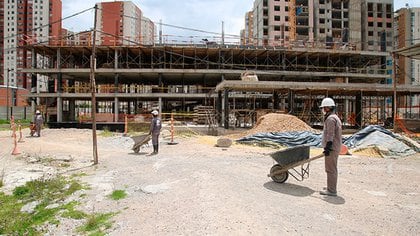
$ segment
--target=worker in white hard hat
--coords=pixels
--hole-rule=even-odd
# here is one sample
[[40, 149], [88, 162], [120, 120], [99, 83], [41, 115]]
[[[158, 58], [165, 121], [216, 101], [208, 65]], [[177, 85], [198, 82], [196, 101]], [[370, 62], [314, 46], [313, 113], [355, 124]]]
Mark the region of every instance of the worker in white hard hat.
[[157, 110], [153, 110], [151, 113], [153, 116], [151, 123], [149, 134], [152, 135], [152, 139], [153, 151], [150, 155], [154, 155], [158, 154], [158, 148], [159, 150], [158, 143], [159, 145], [158, 138], [159, 140], [160, 131], [162, 126], [161, 121], [162, 120], [158, 117], [159, 113]]
[[324, 149], [323, 153], [325, 154], [325, 170], [327, 174], [327, 188], [320, 192], [321, 195], [337, 196], [337, 180], [338, 176], [337, 165], [338, 157], [341, 149], [342, 141], [342, 125], [341, 121], [335, 112], [336, 108], [336, 105], [333, 99], [327, 97], [322, 100], [320, 107], [324, 116], [324, 122], [322, 138], [322, 146]]
[[41, 135], [41, 129], [44, 122], [44, 121], [43, 117], [40, 111], [38, 109], [35, 113], [34, 121], [35, 125], [35, 131], [38, 137], [42, 136]]

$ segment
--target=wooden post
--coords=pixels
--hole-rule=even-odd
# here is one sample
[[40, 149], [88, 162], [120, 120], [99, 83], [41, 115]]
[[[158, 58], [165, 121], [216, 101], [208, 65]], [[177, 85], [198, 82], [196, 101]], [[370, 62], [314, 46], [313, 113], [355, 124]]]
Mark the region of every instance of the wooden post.
[[125, 114], [125, 125], [124, 132], [124, 136], [127, 136], [128, 130], [128, 121], [127, 114]]
[[96, 84], [95, 80], [96, 60], [96, 41], [97, 19], [97, 14], [98, 6], [99, 5], [95, 4], [94, 23], [92, 45], [92, 53], [91, 57], [90, 74], [90, 87], [91, 91], [92, 117], [92, 125], [93, 147], [93, 155], [94, 165], [98, 164], [97, 140], [96, 127]]

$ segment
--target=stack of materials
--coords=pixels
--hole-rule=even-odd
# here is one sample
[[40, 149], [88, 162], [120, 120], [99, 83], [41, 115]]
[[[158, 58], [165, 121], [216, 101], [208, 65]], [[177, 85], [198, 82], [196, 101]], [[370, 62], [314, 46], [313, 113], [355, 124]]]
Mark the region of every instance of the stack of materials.
[[215, 110], [214, 109], [212, 106], [195, 106], [194, 109], [193, 122], [195, 122], [197, 124], [203, 124], [207, 125], [212, 123], [214, 119]]

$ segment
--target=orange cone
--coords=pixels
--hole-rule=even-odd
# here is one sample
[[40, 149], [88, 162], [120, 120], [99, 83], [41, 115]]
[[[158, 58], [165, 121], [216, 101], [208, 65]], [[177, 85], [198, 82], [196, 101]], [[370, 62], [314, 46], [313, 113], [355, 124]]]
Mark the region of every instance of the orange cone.
[[340, 155], [350, 155], [348, 148], [346, 145], [342, 144], [340, 152]]
[[12, 152], [12, 155], [16, 155], [20, 154], [20, 152], [17, 147], [17, 142], [16, 133], [14, 136], [14, 148]]

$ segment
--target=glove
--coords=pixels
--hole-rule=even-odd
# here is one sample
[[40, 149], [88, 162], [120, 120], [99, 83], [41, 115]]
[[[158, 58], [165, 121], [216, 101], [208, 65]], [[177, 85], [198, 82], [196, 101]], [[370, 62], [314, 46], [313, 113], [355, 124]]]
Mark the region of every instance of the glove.
[[328, 141], [326, 144], [325, 148], [324, 146], [324, 151], [322, 152], [326, 155], [324, 156], [328, 156], [330, 155], [330, 151], [334, 150], [332, 148], [332, 141]]

